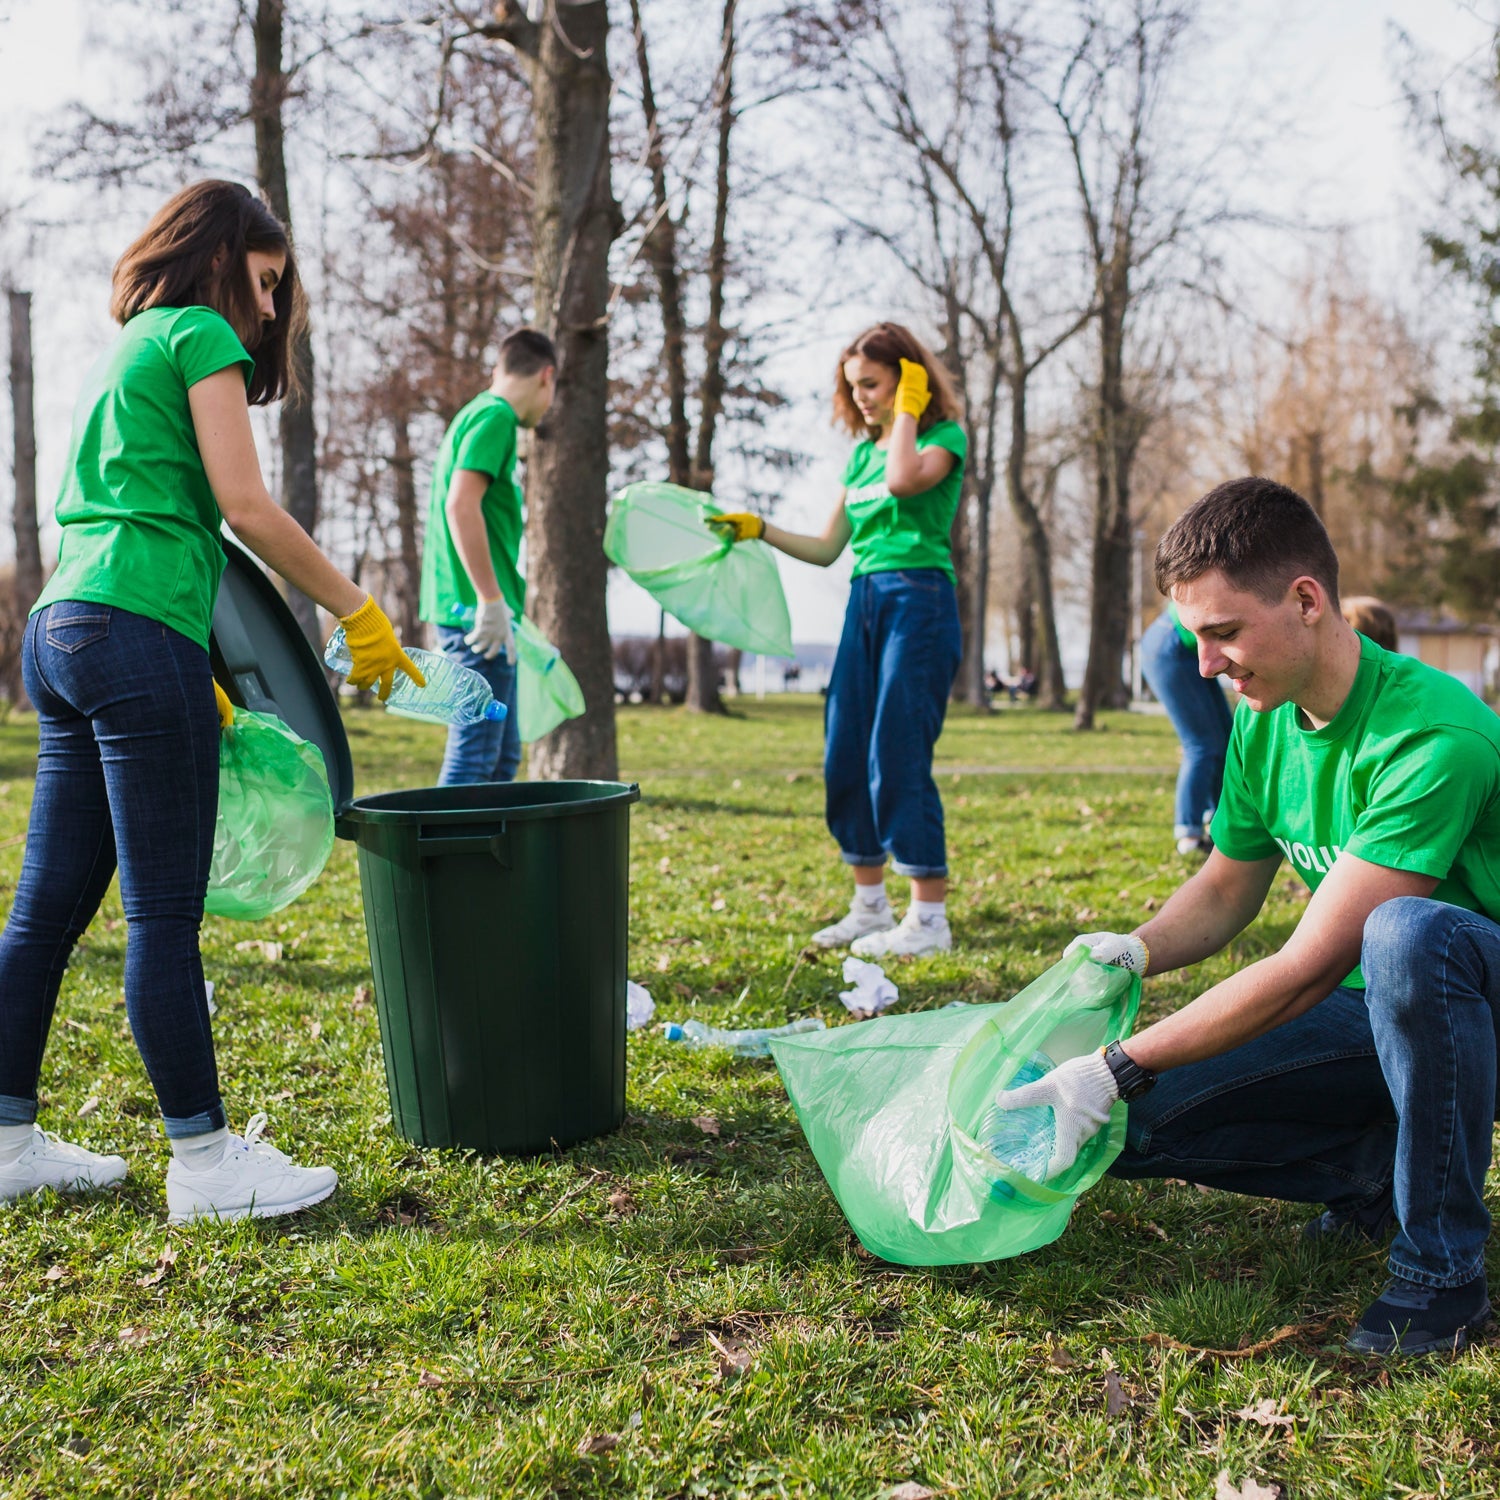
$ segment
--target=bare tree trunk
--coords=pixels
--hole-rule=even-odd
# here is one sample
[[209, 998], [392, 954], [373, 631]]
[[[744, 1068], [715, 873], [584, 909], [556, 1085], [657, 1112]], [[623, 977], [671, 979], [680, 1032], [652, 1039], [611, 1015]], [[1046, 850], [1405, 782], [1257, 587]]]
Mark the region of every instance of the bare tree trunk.
[[11, 290], [8, 294], [10, 342], [10, 380], [14, 438], [13, 471], [15, 492], [13, 518], [16, 567], [15, 571], [16, 607], [24, 613], [41, 593], [43, 578], [37, 513], [36, 450], [33, 385], [34, 381], [31, 327], [31, 293]]
[[415, 465], [409, 430], [410, 414], [404, 402], [396, 408], [391, 417], [394, 441], [392, 464], [402, 576], [398, 621], [402, 640], [408, 644], [420, 644], [423, 639], [423, 627], [419, 614], [421, 556], [417, 532], [418, 501], [415, 479]]
[[[254, 126], [257, 180], [275, 214], [291, 233], [292, 226], [287, 177], [283, 107], [290, 83], [283, 67], [284, 0], [257, 0], [253, 27], [256, 65], [251, 87], [251, 114]], [[306, 325], [291, 347], [294, 387], [282, 402], [279, 415], [282, 467], [282, 506], [310, 535], [315, 532], [318, 516], [317, 469], [317, 438], [314, 413], [315, 371], [310, 327]], [[289, 584], [285, 587], [289, 606], [312, 645], [321, 648], [316, 608], [313, 601]]]
[[666, 636], [666, 612], [663, 608], [660, 612], [658, 633], [654, 644], [651, 665], [651, 676], [648, 701], [659, 706], [665, 702]]
[[531, 748], [531, 774], [539, 779], [576, 778], [615, 779], [617, 772], [613, 667], [606, 609], [607, 561], [602, 548], [609, 466], [607, 431], [608, 289], [607, 256], [620, 221], [610, 178], [608, 15], [605, 0], [547, 0], [541, 22], [531, 22], [515, 0], [498, 0], [497, 23], [485, 30], [511, 43], [526, 61], [531, 88], [536, 157], [532, 202], [536, 320], [555, 339], [560, 359], [555, 404], [536, 432], [527, 477], [528, 612], [573, 668], [585, 695], [586, 714], [565, 722]]

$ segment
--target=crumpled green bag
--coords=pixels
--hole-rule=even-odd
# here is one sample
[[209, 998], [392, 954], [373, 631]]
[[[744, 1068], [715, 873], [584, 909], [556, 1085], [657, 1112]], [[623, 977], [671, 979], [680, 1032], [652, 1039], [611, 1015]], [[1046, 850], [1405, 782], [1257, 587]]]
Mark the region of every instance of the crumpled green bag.
[[737, 543], [706, 521], [722, 509], [709, 494], [670, 484], [641, 482], [627, 486], [611, 500], [603, 544], [606, 555], [685, 626], [703, 637], [757, 654], [786, 657], [793, 655], [790, 617], [774, 554], [762, 540]]
[[238, 708], [232, 726], [220, 734], [219, 796], [213, 855], [204, 909], [212, 915], [249, 920], [260, 919], [286, 907], [308, 888], [325, 867], [334, 840], [334, 812], [325, 763], [319, 748], [297, 735], [279, 717]]
[[556, 648], [529, 619], [519, 617], [514, 624], [518, 660], [517, 707], [519, 735], [523, 742], [534, 742], [566, 720], [585, 713], [585, 701], [580, 685]]
[[1051, 1242], [1064, 1231], [1077, 1197], [1099, 1179], [1124, 1145], [1126, 1104], [1117, 1101], [1109, 1125], [1084, 1145], [1074, 1165], [1048, 1182], [1035, 1181], [998, 1159], [979, 1138], [996, 1096], [1028, 1062], [1059, 1063], [1129, 1035], [1140, 1001], [1140, 979], [1122, 968], [1097, 964], [1081, 951], [1060, 961], [1009, 1002], [895, 1016], [772, 1040], [771, 1049], [816, 1160], [862, 1245], [885, 1260], [908, 1265], [966, 1264], [1015, 1256]]

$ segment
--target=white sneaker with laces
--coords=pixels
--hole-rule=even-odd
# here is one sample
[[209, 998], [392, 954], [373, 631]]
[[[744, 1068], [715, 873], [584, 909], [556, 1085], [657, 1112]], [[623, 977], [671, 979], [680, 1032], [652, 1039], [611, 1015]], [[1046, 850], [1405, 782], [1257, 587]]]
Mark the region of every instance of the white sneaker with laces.
[[306, 1168], [297, 1166], [282, 1152], [259, 1138], [268, 1120], [264, 1113], [258, 1113], [249, 1120], [243, 1137], [230, 1134], [221, 1160], [214, 1166], [194, 1170], [174, 1158], [166, 1178], [169, 1224], [183, 1224], [207, 1217], [233, 1221], [244, 1217], [277, 1217], [304, 1209], [328, 1198], [337, 1186], [337, 1174], [329, 1167]]
[[846, 946], [867, 935], [887, 932], [895, 926], [895, 919], [888, 901], [877, 908], [870, 908], [856, 898], [845, 917], [813, 934], [810, 940], [812, 947], [833, 948]]
[[887, 931], [876, 931], [860, 938], [851, 945], [851, 952], [863, 959], [887, 956], [920, 956], [952, 949], [951, 928], [945, 916], [920, 917], [909, 909], [900, 923]]
[[128, 1168], [122, 1156], [97, 1154], [33, 1126], [33, 1137], [16, 1160], [0, 1165], [0, 1201], [9, 1201], [49, 1187], [61, 1192], [81, 1192], [112, 1186], [123, 1179]]

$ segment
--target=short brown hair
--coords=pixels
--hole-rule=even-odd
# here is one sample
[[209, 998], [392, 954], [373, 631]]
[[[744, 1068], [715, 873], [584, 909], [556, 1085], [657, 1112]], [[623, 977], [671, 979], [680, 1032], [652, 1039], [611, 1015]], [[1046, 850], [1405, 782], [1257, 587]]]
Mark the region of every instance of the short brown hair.
[[503, 339], [499, 351], [499, 364], [506, 373], [527, 378], [550, 366], [555, 369], [558, 364], [558, 355], [554, 344], [548, 336], [534, 328], [524, 327], [512, 332]]
[[852, 389], [844, 373], [845, 362], [858, 355], [899, 372], [902, 359], [922, 365], [927, 372], [931, 399], [918, 424], [919, 432], [925, 432], [938, 422], [963, 419], [962, 405], [949, 372], [908, 328], [896, 323], [882, 322], [864, 331], [839, 355], [833, 399], [834, 422], [856, 436], [871, 438], [878, 436], [879, 429], [867, 426], [854, 401]]
[[1223, 483], [1200, 498], [1173, 523], [1158, 545], [1155, 557], [1155, 581], [1160, 592], [1168, 596], [1173, 585], [1191, 582], [1211, 571], [1221, 571], [1234, 587], [1253, 593], [1270, 604], [1280, 600], [1295, 577], [1312, 576], [1324, 587], [1334, 608], [1338, 607], [1338, 559], [1322, 522], [1309, 503], [1289, 487], [1263, 477], [1245, 477]]
[[[182, 188], [159, 209], [139, 238], [122, 255], [113, 270], [111, 314], [122, 325], [135, 315], [152, 308], [209, 307], [226, 318], [255, 364], [246, 393], [251, 404], [266, 405], [295, 387], [290, 350], [306, 323], [306, 307], [287, 231], [268, 206], [241, 184], [210, 179]], [[252, 251], [284, 254], [287, 264], [272, 296], [276, 318], [269, 326], [262, 321], [248, 271], [247, 254]]]
[[1394, 614], [1384, 602], [1373, 596], [1351, 596], [1343, 601], [1341, 613], [1350, 626], [1384, 649], [1395, 652], [1398, 648], [1398, 632]]

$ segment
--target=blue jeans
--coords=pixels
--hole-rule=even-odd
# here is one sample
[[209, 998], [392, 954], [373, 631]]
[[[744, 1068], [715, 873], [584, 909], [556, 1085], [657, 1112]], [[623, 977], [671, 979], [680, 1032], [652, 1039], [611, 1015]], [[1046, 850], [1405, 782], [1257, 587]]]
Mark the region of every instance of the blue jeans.
[[1500, 926], [1483, 916], [1428, 899], [1400, 898], [1377, 907], [1365, 924], [1361, 960], [1367, 991], [1341, 988], [1302, 1016], [1226, 1054], [1173, 1070], [1129, 1109], [1126, 1148], [1110, 1171], [1120, 1177], [1176, 1177], [1249, 1194], [1354, 1208], [1368, 1204], [1392, 1186], [1399, 1228], [1389, 1256], [1393, 1273], [1435, 1288], [1460, 1286], [1482, 1273], [1490, 1220], [1483, 1198], [1497, 1099], [1497, 1033], [1500, 1029]]
[[29, 618], [23, 643], [22, 678], [40, 719], [37, 776], [21, 877], [0, 944], [0, 1124], [28, 1124], [36, 1118], [38, 1076], [61, 979], [72, 950], [97, 910], [117, 866], [126, 921], [125, 1010], [171, 1138], [198, 1134], [225, 1125], [197, 942], [212, 854], [218, 790], [218, 725], [208, 654], [202, 647], [158, 621], [106, 605], [59, 600]]
[[496, 699], [508, 708], [504, 721], [450, 726], [438, 785], [444, 786], [488, 782], [513, 782], [520, 766], [521, 750], [517, 712], [517, 665], [507, 662], [503, 652], [488, 661], [464, 644], [465, 628], [436, 626], [440, 652], [457, 663], [483, 675]]
[[1221, 791], [1226, 753], [1233, 717], [1219, 680], [1201, 677], [1196, 652], [1184, 644], [1164, 611], [1143, 634], [1141, 645], [1143, 674], [1153, 693], [1163, 705], [1181, 742], [1183, 756], [1176, 786], [1174, 837], [1199, 837], [1212, 816]]
[[934, 744], [942, 729], [948, 698], [961, 655], [961, 634], [953, 583], [940, 568], [876, 572], [854, 578], [826, 702], [824, 763], [827, 823], [847, 864], [882, 866], [890, 853], [898, 874], [919, 879], [947, 874], [943, 808], [931, 771]]

